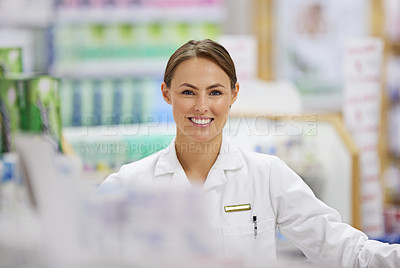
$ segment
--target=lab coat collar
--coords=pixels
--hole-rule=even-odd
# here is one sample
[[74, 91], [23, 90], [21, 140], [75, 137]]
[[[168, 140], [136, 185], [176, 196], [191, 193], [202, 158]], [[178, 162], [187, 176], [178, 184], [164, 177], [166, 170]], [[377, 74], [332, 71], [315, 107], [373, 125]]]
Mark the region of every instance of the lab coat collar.
[[229, 137], [223, 135], [223, 137], [220, 152], [217, 160], [219, 160], [224, 170], [233, 170], [238, 169], [244, 166], [245, 164], [244, 160], [240, 151], [237, 147], [230, 143]]
[[[238, 148], [229, 142], [229, 138], [223, 135], [222, 142], [219, 155], [216, 162], [213, 167], [217, 165], [223, 168], [223, 170], [234, 170], [240, 168], [244, 166], [244, 160]], [[175, 137], [168, 147], [163, 150], [157, 163], [155, 169], [155, 176], [158, 176], [170, 173], [174, 173], [177, 172], [180, 165], [176, 155], [175, 144]]]
[[175, 145], [175, 141], [175, 137], [168, 147], [163, 150], [156, 164], [155, 171], [155, 176], [165, 175], [166, 174], [171, 173], [175, 173], [180, 164], [178, 160], [176, 154]]

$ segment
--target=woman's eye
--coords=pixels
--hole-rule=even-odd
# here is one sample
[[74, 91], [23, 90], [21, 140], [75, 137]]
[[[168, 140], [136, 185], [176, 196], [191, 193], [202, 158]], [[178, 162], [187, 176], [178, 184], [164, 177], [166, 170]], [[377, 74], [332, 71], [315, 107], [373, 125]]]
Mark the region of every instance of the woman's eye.
[[189, 90], [186, 90], [182, 91], [182, 94], [185, 95], [193, 95], [194, 94], [193, 91]]
[[209, 94], [214, 95], [221, 95], [222, 93], [222, 92], [218, 90], [214, 90]]

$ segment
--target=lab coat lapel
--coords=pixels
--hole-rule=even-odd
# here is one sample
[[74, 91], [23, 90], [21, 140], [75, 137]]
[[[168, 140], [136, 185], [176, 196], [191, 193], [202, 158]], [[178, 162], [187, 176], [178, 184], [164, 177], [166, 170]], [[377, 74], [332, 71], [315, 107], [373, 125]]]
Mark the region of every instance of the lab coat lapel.
[[[226, 172], [239, 169], [245, 165], [244, 160], [238, 148], [230, 144], [228, 139], [224, 134], [222, 141], [220, 152], [215, 163], [212, 167], [202, 188], [206, 191], [225, 184], [227, 180]], [[159, 159], [156, 164], [155, 171], [155, 182], [163, 184], [182, 185], [189, 186], [191, 185], [184, 171], [177, 158], [175, 148], [175, 138], [171, 143], [161, 154]]]
[[228, 180], [226, 172], [239, 169], [245, 165], [244, 160], [238, 148], [230, 144], [229, 139], [225, 136], [223, 136], [220, 152], [215, 163], [211, 169], [203, 186], [203, 190], [207, 191], [215, 187], [221, 186], [225, 184]]
[[190, 183], [186, 176], [186, 175], [177, 158], [175, 148], [175, 138], [170, 144], [161, 154], [156, 164], [155, 169], [155, 181], [160, 184], [165, 184], [185, 186], [190, 186]]

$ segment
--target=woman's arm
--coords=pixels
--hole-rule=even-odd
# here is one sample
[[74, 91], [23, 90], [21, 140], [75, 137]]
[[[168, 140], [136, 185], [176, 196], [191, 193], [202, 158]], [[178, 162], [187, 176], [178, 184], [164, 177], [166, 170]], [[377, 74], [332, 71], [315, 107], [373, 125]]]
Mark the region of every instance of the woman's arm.
[[311, 260], [316, 263], [336, 267], [399, 267], [400, 263], [400, 245], [391, 245], [370, 240], [364, 233], [347, 224], [341, 222], [340, 214], [336, 211], [317, 199], [309, 187], [305, 184], [301, 178], [288, 167], [281, 160], [277, 159], [275, 164], [271, 166], [270, 181], [271, 201], [277, 217], [277, 224], [281, 233], [295, 244]]

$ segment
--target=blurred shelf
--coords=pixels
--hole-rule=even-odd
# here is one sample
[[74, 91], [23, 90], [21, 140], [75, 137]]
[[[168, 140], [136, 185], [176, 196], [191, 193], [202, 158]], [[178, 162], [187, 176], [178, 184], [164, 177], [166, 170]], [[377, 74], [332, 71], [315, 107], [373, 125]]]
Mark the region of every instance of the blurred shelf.
[[221, 23], [226, 17], [226, 11], [223, 6], [217, 7], [213, 6], [199, 7], [171, 7], [159, 8], [153, 7], [131, 8], [124, 9], [120, 8], [97, 9], [91, 8], [70, 9], [66, 8], [58, 8], [55, 10], [52, 8], [36, 7], [9, 9], [1, 9], [0, 5], [0, 27], [17, 27], [44, 28], [56, 23], [130, 23], [170, 21], [173, 22], [202, 22], [206, 21], [212, 23]]
[[190, 22], [203, 21], [220, 23], [226, 18], [226, 10], [222, 7], [209, 6], [211, 7], [173, 7], [157, 8], [153, 7], [131, 8], [124, 9], [120, 8], [98, 9], [89, 8], [85, 9], [76, 9], [58, 8], [56, 12], [56, 20], [60, 23], [86, 23], [90, 22], [107, 23], [121, 22], [132, 23], [143, 22], [166, 21], [177, 21]]
[[85, 62], [65, 64], [61, 64], [51, 67], [50, 73], [55, 76], [67, 78], [81, 78], [102, 77], [106, 77], [110, 78], [114, 77], [135, 76], [159, 76], [163, 75], [164, 69], [168, 60], [167, 58], [163, 59], [156, 58], [158, 59], [133, 59], [128, 61], [114, 60], [106, 60], [94, 62]]
[[53, 16], [51, 10], [36, 8], [34, 9], [8, 10], [0, 10], [0, 27], [15, 27], [38, 28], [45, 28], [51, 25], [53, 20]]

